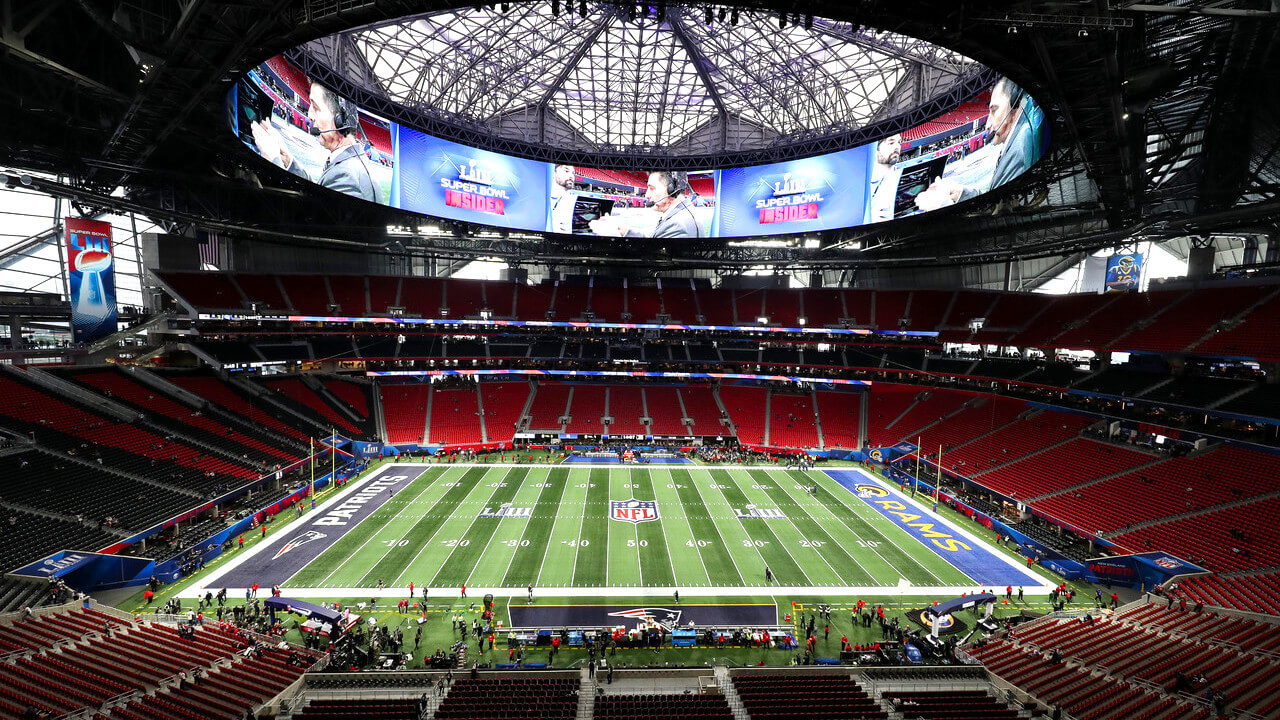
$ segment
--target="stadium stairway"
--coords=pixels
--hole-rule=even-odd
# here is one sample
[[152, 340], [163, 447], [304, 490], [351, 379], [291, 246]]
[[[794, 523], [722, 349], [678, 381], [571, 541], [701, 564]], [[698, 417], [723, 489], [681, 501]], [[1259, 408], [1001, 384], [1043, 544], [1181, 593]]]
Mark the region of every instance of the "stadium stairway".
[[[1109, 539], [1165, 523], [1197, 517], [1232, 508], [1248, 505], [1270, 499], [1280, 498], [1280, 489], [1258, 495], [1254, 495], [1241, 499], [1173, 515], [1165, 516], [1134, 524], [1123, 528], [1102, 532], [1099, 536], [1105, 539]], [[1128, 472], [1140, 470], [1147, 466], [1132, 469]]]
[[1146, 470], [1167, 461], [1168, 457], [1155, 457], [1150, 461], [1141, 465], [1125, 468], [1116, 472], [1098, 477], [1064, 488], [1026, 499], [1028, 503], [1059, 496], [1101, 483], [1114, 478]]
[[809, 393], [810, 404], [813, 409], [815, 429], [818, 441], [817, 447], [824, 450], [826, 446], [818, 403], [817, 393], [815, 385], [811, 385]]
[[713, 668], [716, 685], [720, 690], [733, 713], [734, 720], [750, 720], [750, 716], [746, 710], [741, 697], [738, 693], [733, 683], [726, 666], [717, 665]]
[[1280, 287], [1278, 287], [1261, 297], [1255, 302], [1233, 317], [1224, 322], [1214, 324], [1206, 333], [1181, 350], [1185, 353], [1191, 353], [1198, 347], [1213, 338], [1224, 330], [1234, 329], [1247, 321], [1256, 309], [1267, 304], [1280, 294]]
[[576, 720], [592, 720], [594, 716], [594, 707], [597, 694], [597, 684], [594, 676], [584, 667], [581, 671], [577, 710], [575, 716]]
[[1254, 391], [1257, 387], [1253, 385], [1249, 385], [1240, 389], [1225, 395], [1203, 406], [1206, 409], [1215, 409], [1233, 401]]
[[[307, 428], [306, 432], [317, 437], [328, 435], [330, 430], [312, 416], [301, 411], [284, 402], [265, 388], [243, 379], [229, 376], [223, 382], [237, 389], [255, 401], [270, 405], [295, 418]], [[289, 424], [297, 427], [299, 422], [289, 422]]]
[[975, 480], [983, 475], [983, 474], [1001, 469], [1013, 464], [1039, 455], [1071, 442], [1076, 439], [1079, 435], [1072, 435], [1072, 436], [1013, 459], [1007, 462], [987, 468], [973, 475]]

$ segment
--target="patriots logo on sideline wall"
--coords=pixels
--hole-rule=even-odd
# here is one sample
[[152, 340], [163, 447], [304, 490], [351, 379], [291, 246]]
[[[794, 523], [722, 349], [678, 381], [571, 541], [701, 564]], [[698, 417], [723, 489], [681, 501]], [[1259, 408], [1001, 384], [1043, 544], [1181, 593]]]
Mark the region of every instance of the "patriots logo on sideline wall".
[[639, 624], [645, 624], [649, 622], [654, 622], [668, 631], [675, 629], [679, 626], [679, 621], [682, 614], [682, 610], [675, 610], [667, 608], [643, 607], [624, 611], [609, 613], [609, 617], [620, 617], [634, 620]]
[[875, 485], [865, 484], [859, 484], [855, 486], [855, 490], [859, 498], [884, 497], [889, 493], [883, 488]]
[[625, 501], [611, 501], [611, 519], [636, 524], [643, 522], [653, 521], [659, 519], [658, 509], [656, 501], [641, 501], [633, 498]]
[[277, 553], [273, 556], [273, 560], [278, 558], [284, 554], [304, 544], [327, 537], [327, 535], [313, 530], [308, 530], [284, 544]]

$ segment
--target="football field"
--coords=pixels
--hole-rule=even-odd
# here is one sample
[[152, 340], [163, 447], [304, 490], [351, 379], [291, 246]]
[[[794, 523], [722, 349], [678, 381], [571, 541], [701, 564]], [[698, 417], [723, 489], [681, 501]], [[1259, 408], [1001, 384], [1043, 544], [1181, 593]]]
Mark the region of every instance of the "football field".
[[538, 593], [579, 596], [701, 594], [799, 592], [951, 595], [1004, 585], [1044, 588], [1045, 580], [975, 536], [978, 526], [962, 527], [933, 515], [927, 496], [914, 498], [859, 470], [793, 472], [779, 468], [672, 466], [446, 465], [387, 464], [347, 486], [252, 550], [215, 571], [202, 586], [238, 588], [280, 584], [294, 597], [374, 594], [381, 581], [388, 596], [404, 596], [409, 584], [456, 596], [465, 584], [473, 594], [523, 595], [531, 584]]

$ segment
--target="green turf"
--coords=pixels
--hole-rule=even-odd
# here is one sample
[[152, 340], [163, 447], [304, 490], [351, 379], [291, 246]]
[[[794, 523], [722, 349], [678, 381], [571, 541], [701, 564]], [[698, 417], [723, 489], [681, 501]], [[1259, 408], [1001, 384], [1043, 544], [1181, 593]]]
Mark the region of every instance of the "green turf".
[[[297, 587], [375, 587], [380, 579], [390, 586], [471, 587], [539, 588], [648, 587], [764, 587], [767, 565], [777, 585], [820, 587], [845, 586], [897, 586], [902, 578], [916, 585], [969, 587], [972, 583], [958, 570], [825, 475], [772, 468], [506, 466], [430, 465], [394, 469], [412, 480], [383, 506], [285, 583]], [[610, 500], [657, 500], [658, 520], [634, 524], [610, 519]], [[496, 510], [505, 504], [531, 510], [526, 517], [478, 517], [487, 509]], [[748, 517], [751, 511], [781, 511], [782, 517]]]

